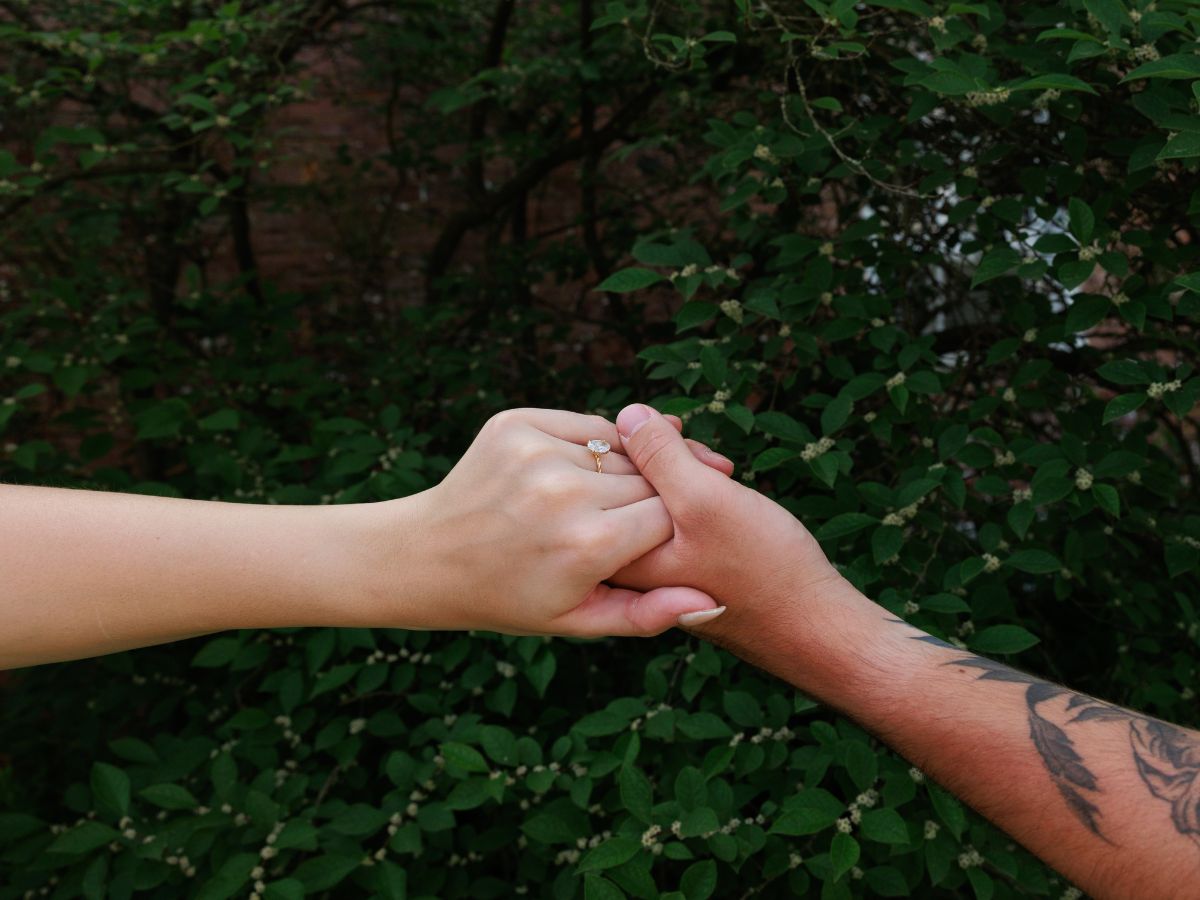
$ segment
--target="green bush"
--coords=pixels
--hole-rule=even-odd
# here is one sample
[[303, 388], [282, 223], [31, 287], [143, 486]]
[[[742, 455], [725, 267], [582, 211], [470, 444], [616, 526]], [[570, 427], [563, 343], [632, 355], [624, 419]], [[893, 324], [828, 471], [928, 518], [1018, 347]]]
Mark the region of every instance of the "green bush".
[[[1194, 725], [1200, 516], [1196, 514], [1200, 199], [1200, 16], [1186, 0], [928, 4], [924, 0], [558, 4], [123, 1], [117, 4], [0, 2], [1, 479], [275, 504], [369, 501], [418, 491], [440, 479], [489, 413], [512, 405], [616, 411], [626, 399], [649, 398], [738, 463], [740, 476], [800, 515], [862, 590], [924, 630], [1167, 719]], [[856, 726], [727, 655], [678, 633], [640, 643], [326, 629], [235, 634], [16, 673], [2, 686], [0, 897], [418, 896], [687, 897], [766, 895], [972, 897], [1061, 896], [1063, 881]], [[352, 105], [389, 139], [376, 149], [347, 140], [320, 178], [299, 186], [269, 176], [292, 161], [284, 110], [316, 94]], [[323, 290], [288, 290], [255, 256], [263, 211], [284, 211], [337, 261]], [[389, 239], [418, 223], [430, 237], [420, 286], [397, 287]], [[563, 226], [535, 230], [531, 209], [564, 208]], [[419, 180], [435, 185], [433, 202], [408, 214]], [[367, 94], [337, 81], [337, 65], [351, 64]]]

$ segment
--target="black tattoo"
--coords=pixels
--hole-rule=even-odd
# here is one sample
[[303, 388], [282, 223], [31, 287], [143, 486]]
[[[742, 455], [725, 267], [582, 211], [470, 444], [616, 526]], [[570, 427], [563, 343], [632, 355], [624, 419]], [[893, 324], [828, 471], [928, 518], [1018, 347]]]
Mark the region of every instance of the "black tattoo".
[[[1066, 695], [1066, 709], [1074, 714], [1064, 726], [1095, 721], [1119, 722], [1128, 724], [1134, 762], [1141, 780], [1154, 797], [1171, 803], [1172, 821], [1177, 831], [1200, 846], [1200, 741], [1194, 733], [1165, 722], [1086, 696], [985, 658], [970, 655], [943, 663], [982, 670], [977, 679], [1026, 684], [1025, 698], [1029, 717], [1030, 737], [1053, 783], [1079, 821], [1100, 839], [1113, 843], [1100, 828], [1101, 811], [1093, 799], [1103, 792], [1096, 776], [1087, 766], [1066, 731], [1042, 715], [1038, 707], [1046, 701]], [[959, 649], [928, 634], [911, 638], [946, 648]], [[888, 618], [889, 622], [912, 626], [897, 618]]]

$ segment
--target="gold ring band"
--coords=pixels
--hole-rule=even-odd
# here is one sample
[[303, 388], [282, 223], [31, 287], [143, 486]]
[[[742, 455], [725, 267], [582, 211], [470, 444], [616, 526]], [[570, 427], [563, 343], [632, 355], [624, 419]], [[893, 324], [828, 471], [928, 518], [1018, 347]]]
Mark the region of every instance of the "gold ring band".
[[600, 439], [592, 439], [587, 442], [586, 447], [592, 454], [596, 464], [596, 470], [598, 474], [602, 474], [602, 461], [603, 455], [608, 453], [611, 448], [610, 442]]

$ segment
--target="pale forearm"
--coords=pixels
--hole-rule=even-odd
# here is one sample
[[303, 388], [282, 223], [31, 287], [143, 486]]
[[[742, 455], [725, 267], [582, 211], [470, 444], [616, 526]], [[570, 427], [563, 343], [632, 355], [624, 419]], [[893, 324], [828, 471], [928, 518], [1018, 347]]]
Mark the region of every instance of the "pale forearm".
[[876, 605], [848, 592], [831, 605], [837, 616], [812, 623], [766, 665], [851, 716], [1095, 897], [1189, 896], [1200, 870], [1200, 733], [1172, 726], [1094, 699], [945, 644], [905, 624]]
[[310, 507], [238, 504], [35, 487], [1, 486], [0, 491], [0, 573], [3, 625], [0, 629], [0, 669], [93, 655], [226, 629], [281, 626], [378, 624], [379, 612], [363, 582], [369, 554], [377, 552], [375, 532], [365, 505]]

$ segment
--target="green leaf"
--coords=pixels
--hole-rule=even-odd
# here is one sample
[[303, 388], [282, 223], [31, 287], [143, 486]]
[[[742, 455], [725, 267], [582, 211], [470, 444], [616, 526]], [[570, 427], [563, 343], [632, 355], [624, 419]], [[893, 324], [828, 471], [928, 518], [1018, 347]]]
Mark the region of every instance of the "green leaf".
[[[387, 859], [376, 865], [377, 881], [377, 888], [383, 900], [407, 900], [408, 894], [408, 879], [407, 870]], [[301, 888], [301, 892], [297, 896], [297, 900], [303, 896], [302, 886], [297, 882], [297, 887]]]
[[740, 404], [732, 403], [725, 406], [725, 415], [742, 429], [743, 432], [748, 434], [753, 427], [755, 420], [755, 416], [748, 408]]
[[222, 637], [210, 641], [196, 653], [191, 662], [192, 666], [202, 668], [215, 668], [225, 666], [232, 662], [240, 650], [242, 645], [238, 638], [230, 637]]
[[699, 301], [692, 301], [683, 305], [675, 317], [677, 334], [711, 320], [718, 313], [718, 307], [714, 303]]
[[651, 822], [652, 789], [649, 781], [643, 773], [632, 764], [626, 764], [621, 769], [618, 777], [620, 797], [622, 804], [633, 817], [646, 824]]
[[88, 821], [58, 836], [47, 849], [48, 853], [77, 855], [89, 852], [116, 840], [120, 835], [112, 828], [96, 821]]
[[1094, 231], [1095, 219], [1093, 212], [1087, 203], [1077, 197], [1072, 197], [1069, 202], [1069, 221], [1071, 233], [1083, 244], [1089, 244]]
[[[267, 883], [263, 896], [264, 900], [303, 900], [305, 893], [303, 883], [294, 878], [287, 878]], [[394, 897], [398, 900], [404, 900], [405, 896], [403, 893], [397, 896], [390, 893], [387, 887], [381, 887], [381, 893], [390, 900]], [[395, 868], [392, 863], [384, 862], [384, 866]]]
[[179, 436], [183, 424], [191, 418], [190, 408], [183, 400], [172, 398], [158, 403], [136, 416], [138, 428], [136, 436], [138, 440], [152, 440]]
[[307, 894], [313, 894], [331, 889], [339, 884], [348, 876], [360, 867], [360, 858], [328, 853], [304, 861], [292, 871], [291, 875], [303, 884]]
[[873, 560], [878, 565], [891, 558], [898, 553], [903, 543], [903, 528], [892, 525], [878, 527], [873, 533], [871, 543]]
[[1046, 90], [1075, 91], [1093, 94], [1097, 93], [1089, 84], [1074, 76], [1063, 73], [1045, 73], [1030, 78], [1015, 85], [1010, 89], [1014, 91]]
[[878, 767], [879, 757], [873, 749], [861, 741], [846, 741], [844, 745], [845, 765], [848, 773], [859, 790], [865, 790], [873, 784], [878, 776]]
[[505, 765], [516, 765], [518, 761], [517, 741], [513, 734], [507, 729], [500, 726], [487, 725], [482, 727], [480, 734], [480, 742], [487, 754], [498, 763]]
[[1147, 401], [1146, 393], [1139, 392], [1115, 396], [1106, 406], [1102, 418], [1102, 424], [1107, 424], [1117, 419], [1121, 418], [1138, 409]]
[[774, 821], [769, 833], [793, 836], [813, 834], [832, 827], [845, 810], [845, 804], [823, 789], [817, 788], [804, 788], [784, 803], [784, 812]]
[[1019, 538], [1024, 538], [1037, 512], [1032, 502], [1026, 500], [1016, 504], [1010, 509], [1007, 515], [1007, 522]]
[[728, 716], [736, 723], [743, 727], [757, 727], [762, 724], [763, 718], [761, 707], [756, 699], [750, 693], [738, 691], [726, 691], [722, 699], [723, 707]]
[[1200, 57], [1193, 54], [1181, 54], [1168, 55], [1157, 60], [1149, 61], [1135, 68], [1123, 77], [1122, 82], [1148, 78], [1175, 80], [1190, 80], [1200, 78]]
[[771, 447], [759, 454], [755, 459], [751, 468], [756, 472], [765, 472], [786, 462], [799, 457], [799, 452], [793, 449], [781, 447]]
[[756, 415], [755, 422], [757, 428], [767, 434], [786, 440], [802, 443], [811, 440], [812, 434], [791, 416], [785, 413], [774, 411], [766, 411]]
[[929, 796], [933, 806], [939, 817], [954, 837], [956, 841], [960, 841], [966, 825], [966, 814], [958, 800], [937, 785], [929, 784], [928, 789]]
[[1018, 653], [1035, 645], [1039, 642], [1038, 638], [1020, 626], [1006, 624], [988, 627], [974, 635], [968, 644], [973, 651], [985, 654], [1013, 654]]
[[832, 435], [845, 424], [853, 409], [853, 401], [847, 396], [843, 394], [830, 401], [826, 406], [821, 415], [821, 427], [823, 435]]
[[1170, 138], [1157, 156], [1157, 160], [1178, 159], [1186, 159], [1200, 156], [1200, 131], [1181, 131]]
[[1123, 360], [1113, 360], [1100, 367], [1097, 371], [1099, 376], [1113, 383], [1125, 386], [1148, 384], [1153, 380], [1144, 370], [1141, 363], [1137, 360], [1127, 359]]
[[218, 870], [207, 879], [196, 894], [197, 900], [226, 900], [234, 895], [249, 881], [252, 870], [260, 861], [256, 854], [242, 853], [225, 859]]
[[93, 795], [102, 810], [115, 817], [125, 816], [128, 812], [131, 796], [131, 785], [129, 777], [122, 769], [102, 762], [94, 762], [91, 771], [91, 784]]
[[199, 420], [198, 425], [201, 429], [210, 431], [229, 430], [236, 430], [239, 426], [239, 413], [235, 410], [227, 408], [217, 411]]
[[910, 893], [908, 885], [900, 870], [891, 866], [877, 866], [866, 870], [865, 879], [869, 887], [877, 894], [884, 897], [907, 897]]
[[1120, 498], [1116, 489], [1110, 485], [1095, 482], [1092, 487], [1092, 492], [1099, 506], [1114, 517], [1120, 517]]
[[584, 900], [624, 900], [626, 895], [615, 885], [610, 881], [598, 875], [589, 874], [584, 877]]
[[865, 839], [887, 844], [908, 844], [910, 840], [908, 830], [902, 817], [893, 809], [889, 808], [871, 809], [864, 813], [860, 825], [860, 832]]
[[547, 647], [535, 660], [523, 668], [523, 673], [533, 686], [539, 698], [544, 696], [557, 671], [557, 660], [555, 654]]
[[1077, 333], [1089, 330], [1101, 321], [1112, 307], [1111, 299], [1098, 295], [1084, 295], [1075, 297], [1068, 310], [1065, 327], [1068, 332]]
[[633, 267], [614, 272], [593, 290], [600, 292], [627, 293], [642, 289], [664, 280], [663, 276], [651, 270], [637, 267]]
[[631, 836], [617, 835], [605, 841], [589, 851], [579, 864], [577, 874], [601, 871], [619, 866], [634, 857], [641, 848], [640, 840]]
[[1005, 564], [1021, 571], [1033, 574], [1042, 574], [1055, 573], [1061, 570], [1062, 564], [1054, 555], [1048, 552], [1034, 549], [1027, 549], [1014, 552], [1005, 560]]
[[771, 829], [771, 833], [794, 836], [813, 834], [832, 827], [839, 815], [839, 811], [835, 811], [831, 816], [827, 811], [806, 807], [786, 812], [777, 819]]
[[1123, 29], [1131, 25], [1131, 21], [1120, 0], [1084, 0], [1084, 7], [1101, 23], [1112, 38], [1119, 38]]
[[126, 760], [133, 762], [153, 765], [160, 762], [159, 756], [150, 745], [139, 739], [127, 736], [110, 741], [108, 745], [114, 754]]
[[880, 521], [875, 517], [862, 513], [851, 512], [840, 514], [827, 521], [817, 530], [816, 537], [822, 541], [839, 539], [876, 524]]
[[471, 746], [457, 742], [446, 742], [441, 745], [441, 753], [445, 759], [448, 767], [453, 767], [469, 773], [488, 773], [490, 768], [482, 754]]
[[701, 370], [705, 378], [713, 387], [720, 388], [725, 384], [728, 372], [727, 360], [716, 346], [705, 346], [700, 349], [700, 358]]
[[680, 889], [687, 900], [706, 900], [714, 894], [718, 880], [717, 865], [713, 860], [709, 859], [694, 863], [685, 870], [680, 882]]
[[139, 791], [139, 796], [153, 804], [167, 810], [192, 810], [200, 804], [187, 788], [177, 784], [164, 783], [147, 786]]
[[675, 778], [674, 791], [675, 797], [683, 810], [687, 811], [704, 805], [707, 801], [707, 789], [705, 783], [704, 775], [695, 766], [684, 766]]
[[365, 837], [375, 833], [385, 826], [389, 820], [389, 815], [381, 810], [364, 803], [356, 803], [341, 810], [332, 818], [329, 824], [330, 829], [339, 834], [354, 837]]
[[832, 874], [835, 881], [839, 879], [855, 866], [860, 857], [861, 849], [857, 841], [850, 834], [839, 833], [835, 834], [831, 842], [830, 851], [830, 860], [832, 867]]
[[1005, 246], [998, 246], [987, 252], [981, 260], [974, 273], [971, 283], [972, 288], [1003, 275], [1017, 266], [1021, 261], [1021, 256], [1012, 248]]

